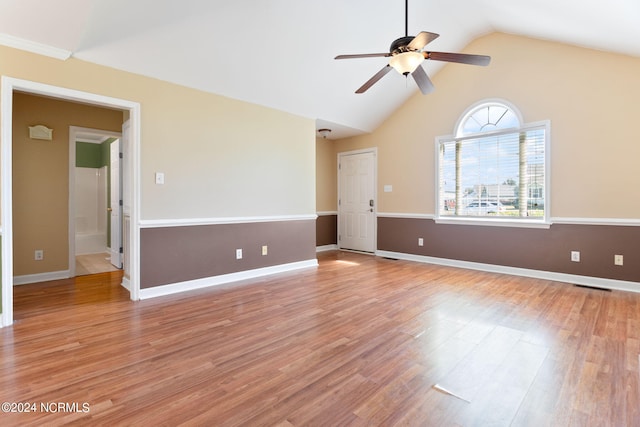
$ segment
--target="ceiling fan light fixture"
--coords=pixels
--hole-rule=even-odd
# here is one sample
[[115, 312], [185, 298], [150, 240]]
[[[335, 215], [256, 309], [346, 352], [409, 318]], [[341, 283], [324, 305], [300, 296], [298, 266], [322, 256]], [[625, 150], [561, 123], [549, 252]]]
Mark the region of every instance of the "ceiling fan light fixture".
[[406, 76], [416, 70], [416, 69], [424, 60], [424, 56], [421, 52], [413, 51], [404, 52], [393, 55], [388, 64], [401, 74]]

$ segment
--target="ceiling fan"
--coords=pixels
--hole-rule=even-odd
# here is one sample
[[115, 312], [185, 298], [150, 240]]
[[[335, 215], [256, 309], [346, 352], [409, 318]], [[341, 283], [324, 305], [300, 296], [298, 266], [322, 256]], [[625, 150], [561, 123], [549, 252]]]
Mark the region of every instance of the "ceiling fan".
[[363, 93], [388, 73], [392, 68], [397, 70], [400, 74], [407, 76], [411, 74], [422, 93], [426, 95], [436, 89], [420, 64], [425, 60], [434, 60], [484, 66], [488, 65], [492, 59], [488, 56], [457, 53], [435, 52], [422, 50], [426, 45], [437, 38], [440, 34], [422, 31], [416, 37], [408, 36], [408, 0], [405, 0], [405, 36], [399, 38], [392, 42], [388, 53], [355, 54], [349, 55], [338, 55], [334, 59], [345, 59], [379, 57], [390, 57], [389, 63], [359, 88], [356, 93]]

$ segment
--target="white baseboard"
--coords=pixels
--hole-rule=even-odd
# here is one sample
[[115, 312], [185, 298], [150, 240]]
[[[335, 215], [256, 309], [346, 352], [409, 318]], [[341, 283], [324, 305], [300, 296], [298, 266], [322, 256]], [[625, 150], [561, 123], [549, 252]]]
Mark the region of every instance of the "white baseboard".
[[337, 250], [338, 248], [337, 244], [333, 244], [331, 245], [317, 246], [316, 248], [316, 252], [322, 252], [326, 251]]
[[63, 271], [59, 271], [19, 276], [13, 276], [13, 285], [21, 285], [40, 282], [50, 281], [55, 280], [66, 279], [71, 277], [70, 270]]
[[269, 275], [297, 270], [306, 268], [317, 267], [318, 263], [317, 259], [311, 259], [309, 260], [291, 263], [228, 274], [189, 281], [182, 282], [142, 289], [140, 291], [140, 300], [173, 294], [181, 292], [221, 285], [243, 280], [257, 278]]
[[636, 282], [577, 275], [521, 268], [471, 262], [409, 254], [386, 251], [376, 251], [376, 256], [440, 265], [497, 273], [528, 277], [536, 278], [540, 279], [595, 287], [614, 290], [619, 290], [640, 293], [640, 283]]
[[131, 292], [130, 283], [130, 281], [128, 277], [123, 276], [121, 284], [121, 286], [127, 290], [127, 291]]

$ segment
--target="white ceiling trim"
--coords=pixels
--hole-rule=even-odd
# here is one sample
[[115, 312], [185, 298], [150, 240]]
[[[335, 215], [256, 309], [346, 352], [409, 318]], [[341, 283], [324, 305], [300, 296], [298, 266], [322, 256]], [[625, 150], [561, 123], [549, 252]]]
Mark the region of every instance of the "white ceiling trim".
[[72, 55], [72, 52], [64, 49], [58, 48], [40, 43], [24, 39], [6, 34], [0, 33], [0, 44], [9, 47], [26, 51], [37, 54], [46, 56], [65, 61]]

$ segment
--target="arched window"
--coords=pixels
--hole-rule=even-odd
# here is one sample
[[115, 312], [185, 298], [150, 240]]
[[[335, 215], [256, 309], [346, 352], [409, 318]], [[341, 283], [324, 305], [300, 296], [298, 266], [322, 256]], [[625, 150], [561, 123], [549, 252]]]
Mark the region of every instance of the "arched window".
[[488, 102], [484, 102], [474, 106], [465, 113], [463, 115], [456, 130], [456, 137], [461, 137], [469, 135], [506, 129], [515, 129], [519, 128], [521, 123], [520, 114], [513, 108], [500, 101], [492, 101]]
[[455, 218], [477, 219], [484, 218], [507, 220], [547, 222], [548, 191], [546, 170], [549, 123], [523, 124], [522, 117], [517, 109], [505, 101], [489, 100], [473, 105], [462, 114], [455, 127], [455, 137], [437, 137], [438, 153], [438, 219]]

